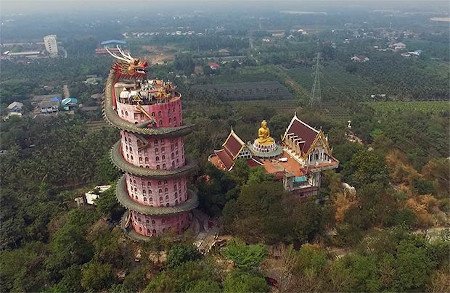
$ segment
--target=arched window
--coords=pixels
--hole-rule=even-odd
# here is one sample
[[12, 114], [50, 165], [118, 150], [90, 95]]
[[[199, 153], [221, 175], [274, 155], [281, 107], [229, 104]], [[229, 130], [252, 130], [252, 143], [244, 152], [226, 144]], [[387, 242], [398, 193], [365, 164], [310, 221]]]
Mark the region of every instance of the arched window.
[[160, 161], [159, 160], [159, 156], [156, 156], [155, 159], [156, 162]]
[[159, 189], [159, 193], [162, 193], [162, 189]]
[[168, 188], [164, 188], [166, 189], [163, 191], [168, 192]]
[[162, 160], [165, 160], [165, 155], [162, 155]]
[[149, 162], [149, 158], [147, 157], [145, 157], [145, 163], [148, 163]]

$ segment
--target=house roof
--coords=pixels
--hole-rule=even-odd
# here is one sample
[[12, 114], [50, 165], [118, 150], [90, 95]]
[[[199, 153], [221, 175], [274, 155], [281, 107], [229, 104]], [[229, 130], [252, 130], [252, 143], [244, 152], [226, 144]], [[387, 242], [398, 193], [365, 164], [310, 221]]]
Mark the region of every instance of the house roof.
[[7, 109], [11, 110], [12, 109], [17, 108], [21, 108], [23, 107], [23, 103], [17, 102], [13, 102], [9, 105], [8, 105]]
[[230, 170], [234, 164], [233, 158], [223, 149], [222, 149], [218, 151], [215, 151], [215, 153], [224, 166], [226, 170]]
[[303, 154], [304, 153], [308, 152], [308, 151], [315, 139], [319, 133], [320, 132], [299, 119], [296, 114], [295, 114], [290, 123], [284, 134], [283, 139], [284, 140], [287, 135], [291, 133], [292, 133], [300, 138], [304, 141], [302, 149]]
[[222, 146], [223, 146], [225, 151], [234, 159], [239, 153], [242, 148], [245, 144], [235, 133], [232, 129], [226, 140]]

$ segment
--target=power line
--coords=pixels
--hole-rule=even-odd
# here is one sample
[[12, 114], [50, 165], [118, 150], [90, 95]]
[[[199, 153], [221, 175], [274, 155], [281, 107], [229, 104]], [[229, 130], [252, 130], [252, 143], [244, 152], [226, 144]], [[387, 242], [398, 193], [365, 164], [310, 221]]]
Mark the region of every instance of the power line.
[[316, 61], [314, 75], [314, 81], [310, 97], [310, 106], [311, 106], [315, 104], [320, 104], [321, 100], [321, 96], [320, 77], [320, 52], [318, 52], [316, 57]]

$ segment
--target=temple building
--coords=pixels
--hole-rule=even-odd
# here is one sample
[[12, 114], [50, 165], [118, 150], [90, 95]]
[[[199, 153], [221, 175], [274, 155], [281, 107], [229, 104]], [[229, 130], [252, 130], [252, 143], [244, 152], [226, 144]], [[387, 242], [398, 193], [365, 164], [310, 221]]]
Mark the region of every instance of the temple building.
[[188, 227], [192, 218], [191, 211], [198, 206], [198, 199], [196, 194], [188, 188], [189, 177], [191, 172], [195, 170], [196, 164], [186, 158], [184, 147], [184, 136], [191, 131], [191, 126], [183, 124], [181, 95], [171, 83], [160, 80], [148, 80], [146, 76], [147, 63], [134, 58], [118, 49], [122, 56], [111, 53], [119, 61], [114, 64], [107, 79], [103, 109], [105, 119], [112, 125], [120, 130], [121, 138], [113, 147], [111, 151], [111, 158], [114, 164], [125, 173], [120, 179], [116, 187], [116, 195], [118, 200], [127, 210], [122, 220], [122, 226], [131, 237], [139, 239], [159, 235], [166, 232], [180, 233]]
[[222, 149], [214, 151], [214, 154], [210, 155], [209, 161], [218, 168], [227, 171], [232, 171], [235, 161], [239, 158], [244, 158], [250, 167], [263, 166], [267, 173], [273, 174], [278, 179], [282, 181], [285, 189], [301, 196], [312, 195], [316, 195], [319, 191], [321, 179], [321, 172], [325, 170], [337, 168], [339, 163], [332, 155], [327, 138], [323, 132], [315, 129], [299, 119], [295, 113], [283, 136], [280, 144], [277, 144], [274, 139], [270, 136], [270, 131], [266, 121], [262, 121], [261, 126], [258, 131], [258, 136], [253, 143], [249, 142], [246, 145], [232, 129], [224, 143]]

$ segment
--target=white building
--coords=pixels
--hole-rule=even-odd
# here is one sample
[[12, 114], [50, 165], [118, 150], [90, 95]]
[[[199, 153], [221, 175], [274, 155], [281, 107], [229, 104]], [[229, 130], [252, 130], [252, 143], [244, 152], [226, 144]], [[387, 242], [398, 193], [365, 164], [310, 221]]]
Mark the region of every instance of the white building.
[[44, 37], [44, 43], [46, 50], [50, 55], [52, 57], [56, 57], [58, 54], [58, 50], [56, 38], [56, 35], [48, 35]]
[[101, 186], [96, 186], [95, 189], [86, 193], [85, 194], [86, 203], [90, 205], [96, 205], [95, 200], [99, 198], [101, 193], [105, 192], [107, 190], [112, 186], [110, 185], [103, 185]]

